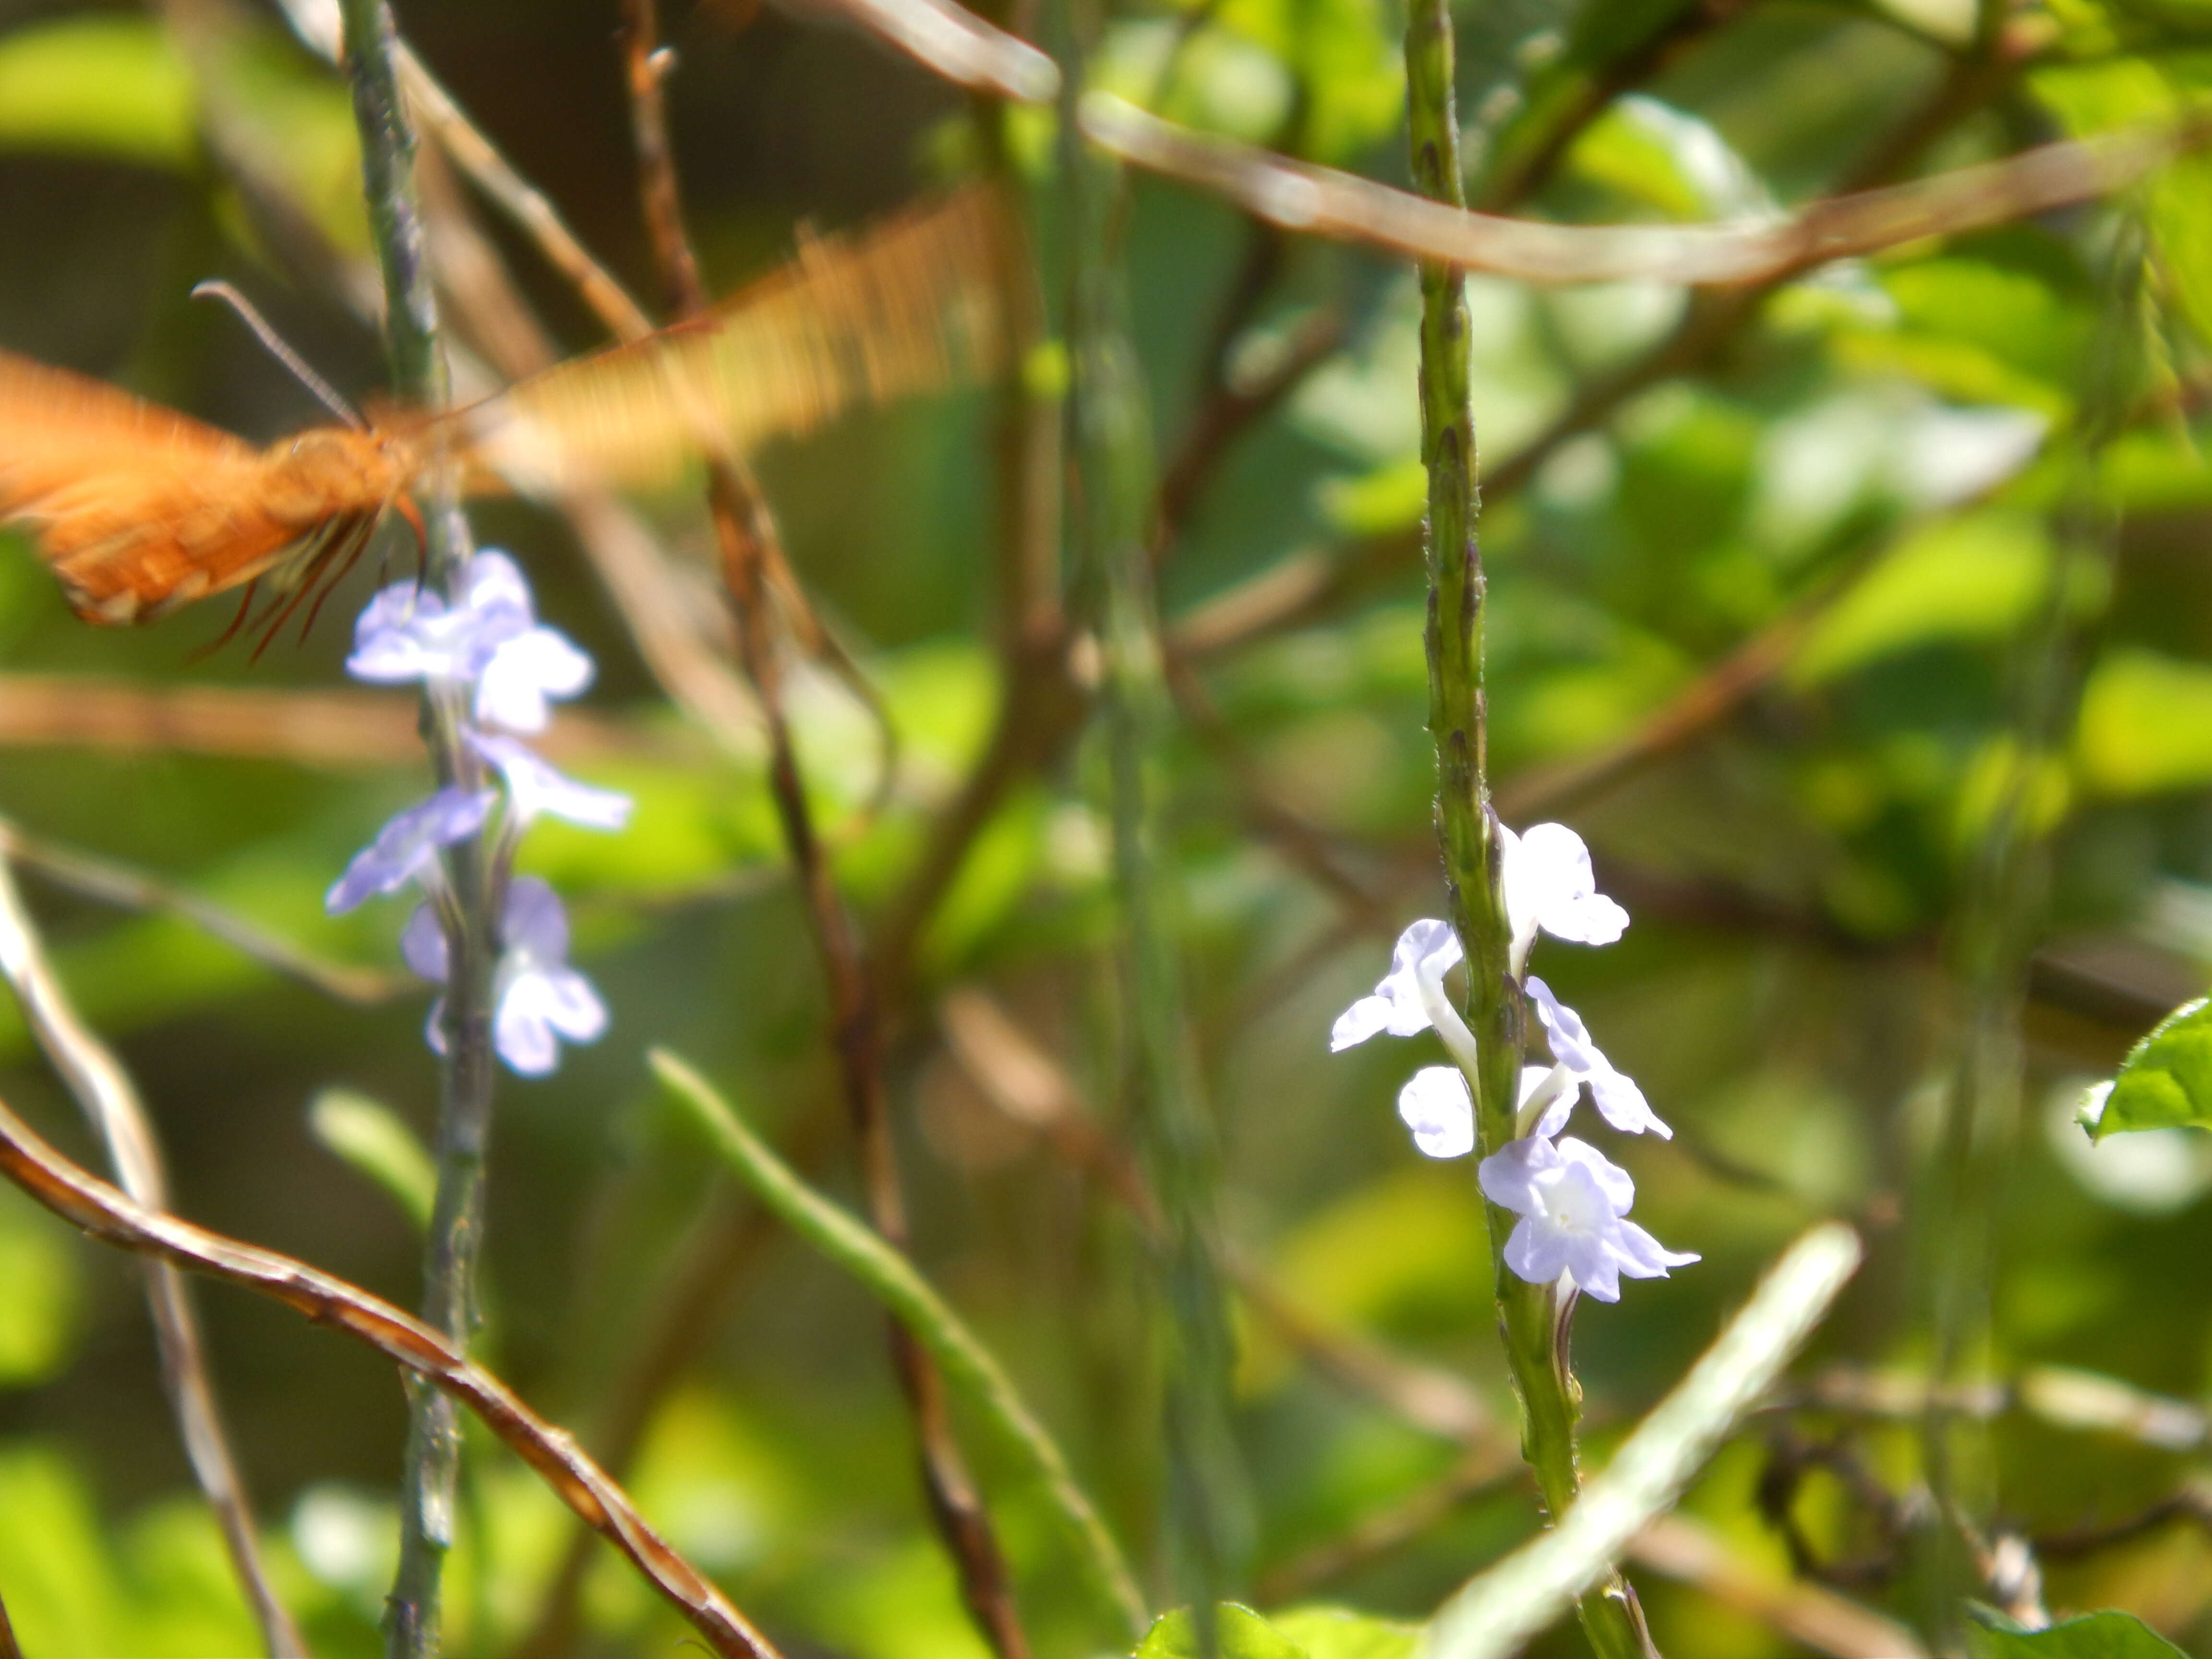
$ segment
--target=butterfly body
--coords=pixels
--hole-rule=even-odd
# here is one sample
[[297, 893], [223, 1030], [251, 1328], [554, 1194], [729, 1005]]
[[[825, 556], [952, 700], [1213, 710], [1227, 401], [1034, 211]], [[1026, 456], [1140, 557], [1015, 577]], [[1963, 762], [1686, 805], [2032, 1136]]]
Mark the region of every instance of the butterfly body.
[[430, 416], [396, 410], [369, 426], [317, 425], [265, 448], [88, 378], [0, 351], [0, 523], [26, 526], [79, 617], [103, 626], [137, 623], [267, 575], [288, 594], [283, 614], [343, 572], [388, 509], [420, 522], [407, 492], [431, 466], [449, 463], [465, 494], [509, 488], [656, 487], [680, 473], [686, 458], [724, 443], [743, 453], [774, 438], [802, 434], [849, 409], [994, 373], [1002, 357], [996, 284], [1003, 263], [1004, 208], [990, 192], [972, 191], [902, 214], [868, 234], [809, 243], [798, 260], [739, 294], [705, 319], [552, 368], [470, 408]]

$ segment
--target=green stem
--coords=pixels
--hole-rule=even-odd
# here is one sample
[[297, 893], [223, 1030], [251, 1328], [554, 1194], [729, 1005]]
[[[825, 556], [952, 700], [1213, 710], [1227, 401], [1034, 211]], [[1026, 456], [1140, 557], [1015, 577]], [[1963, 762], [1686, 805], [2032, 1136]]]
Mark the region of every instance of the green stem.
[[[489, 992], [495, 950], [495, 892], [480, 839], [451, 848], [446, 865], [456, 902], [449, 912], [446, 1033], [436, 1146], [437, 1185], [425, 1254], [424, 1319], [463, 1344], [477, 1324], [476, 1287], [483, 1221], [484, 1159], [494, 1091]], [[415, 141], [395, 76], [395, 33], [386, 0], [341, 0], [344, 51], [361, 141], [368, 211], [386, 296], [386, 336], [392, 393], [405, 406], [434, 411], [448, 403], [449, 386], [413, 172]], [[422, 1659], [440, 1649], [441, 1569], [453, 1541], [461, 1445], [455, 1406], [442, 1392], [414, 1387], [403, 1482], [400, 1560], [385, 1626], [390, 1659]], [[459, 601], [473, 546], [448, 467], [432, 467], [416, 490], [424, 520], [424, 583]], [[441, 784], [481, 787], [483, 765], [461, 735], [465, 710], [458, 689], [434, 685], [425, 689], [421, 730]]]
[[654, 1050], [649, 1059], [659, 1079], [706, 1131], [735, 1175], [794, 1232], [860, 1282], [930, 1352], [947, 1376], [965, 1391], [1006, 1449], [1035, 1480], [1098, 1591], [1131, 1638], [1141, 1638], [1148, 1620], [1147, 1609], [1120, 1550], [1054, 1441], [1029, 1408], [998, 1362], [906, 1257], [858, 1218], [812, 1191], [744, 1125], [727, 1102], [696, 1072], [666, 1051]]
[[1252, 1524], [1232, 1416], [1234, 1343], [1215, 1236], [1218, 1147], [1186, 1022], [1176, 876], [1165, 844], [1164, 761], [1175, 728], [1149, 542], [1157, 483], [1148, 400], [1130, 334], [1119, 241], [1125, 216], [1119, 169], [1082, 144], [1074, 101], [1082, 85], [1081, 39], [1072, 39], [1063, 60], [1062, 166], [1073, 198], [1071, 257], [1072, 427], [1081, 509], [1077, 526], [1080, 609], [1102, 645], [1101, 710], [1110, 793], [1115, 890], [1121, 920], [1121, 1080], [1131, 1129], [1160, 1206], [1158, 1265], [1165, 1305], [1164, 1376], [1168, 1535], [1177, 1599], [1191, 1602], [1201, 1653], [1214, 1652], [1216, 1603], [1237, 1593], [1250, 1555]]
[[1986, 1532], [1995, 1503], [1996, 1468], [1986, 1427], [1948, 1405], [1989, 1370], [1998, 1227], [2018, 1127], [2026, 1058], [2021, 1027], [2029, 963], [2043, 921], [2068, 738], [2077, 720], [2087, 633], [2101, 619], [2102, 605], [2084, 597], [2108, 593], [2118, 530], [2100, 471], [2102, 455], [2139, 398], [2141, 278], [2146, 262], [2140, 225], [2124, 221], [2106, 253], [2098, 321], [2084, 356], [2067, 487], [2057, 509], [2045, 591], [2011, 652], [2002, 781], [1966, 871], [1947, 952], [1962, 1011], [1942, 1119], [1916, 1194], [1916, 1257], [1931, 1380], [1922, 1446], [1936, 1514], [1915, 1562], [1921, 1625], [1933, 1644], [1948, 1652], [1960, 1641], [1966, 1597], [1983, 1589], [1967, 1540]]
[[[1429, 480], [1426, 552], [1431, 588], [1427, 634], [1431, 690], [1429, 720], [1439, 776], [1436, 812], [1450, 919], [1468, 959], [1467, 1014], [1480, 1050], [1474, 1090], [1478, 1158], [1487, 1158], [1512, 1139], [1524, 1037], [1524, 1006], [1510, 964], [1510, 929], [1498, 876], [1498, 844], [1486, 783], [1481, 629], [1485, 582], [1475, 533], [1480, 497], [1469, 390], [1468, 320], [1463, 275], [1450, 267], [1424, 264], [1420, 270], [1422, 448]], [[1580, 1392], [1567, 1363], [1567, 1316], [1553, 1286], [1528, 1285], [1505, 1267], [1502, 1249], [1515, 1217], [1485, 1200], [1501, 1332], [1523, 1416], [1522, 1449], [1555, 1524], [1578, 1493], [1576, 1443]], [[1416, 187], [1434, 199], [1464, 207], [1455, 92], [1455, 38], [1447, 0], [1414, 0], [1406, 37], [1412, 170]], [[1617, 1576], [1578, 1601], [1584, 1632], [1603, 1659], [1636, 1659], [1648, 1646], [1632, 1593]]]

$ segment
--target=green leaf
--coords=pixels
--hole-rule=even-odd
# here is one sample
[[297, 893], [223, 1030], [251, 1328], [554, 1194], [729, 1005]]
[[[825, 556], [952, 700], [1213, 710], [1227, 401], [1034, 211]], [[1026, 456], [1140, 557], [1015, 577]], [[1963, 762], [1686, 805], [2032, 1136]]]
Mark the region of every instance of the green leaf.
[[81, 1297], [76, 1264], [64, 1235], [50, 1217], [11, 1189], [0, 1195], [0, 1388], [32, 1386], [45, 1382], [61, 1370], [74, 1352]]
[[1911, 649], [1943, 641], [1974, 641], [2003, 638], [2020, 624], [2043, 591], [2050, 568], [2050, 543], [2041, 520], [2022, 513], [1990, 511], [1945, 520], [1905, 538], [1881, 559], [1814, 623], [1790, 671], [1792, 681], [1802, 687], [1823, 684], [1874, 661]]
[[66, 151], [170, 167], [185, 167], [196, 143], [190, 84], [161, 26], [150, 18], [112, 15], [80, 18], [15, 31], [0, 42], [0, 148]]
[[1381, 1619], [1334, 1606], [1314, 1606], [1275, 1613], [1270, 1621], [1276, 1631], [1298, 1645], [1310, 1659], [1413, 1659], [1420, 1636], [1418, 1626]]
[[2212, 665], [2181, 661], [2138, 647], [2111, 651], [2095, 665], [2084, 689], [2075, 739], [2077, 762], [2087, 787], [2106, 795], [2125, 796], [2200, 786], [2212, 780]]
[[1978, 1627], [1970, 1637], [1976, 1659], [2188, 1659], [2186, 1655], [2131, 1615], [2118, 1611], [2103, 1611], [2067, 1620], [2040, 1631], [2027, 1632], [1987, 1608], [1969, 1609]]
[[[1215, 1659], [1316, 1659], [1319, 1657], [1249, 1608], [1225, 1602], [1217, 1609]], [[1189, 1609], [1177, 1609], [1158, 1619], [1136, 1653], [1135, 1659], [1203, 1659], [1194, 1620]]]
[[2201, 998], [2176, 1010], [2139, 1042], [2124, 1060], [2102, 1110], [2088, 1126], [2093, 1140], [2100, 1140], [2112, 1133], [2159, 1127], [2212, 1127], [2212, 1001]]
[[318, 1094], [308, 1107], [310, 1129], [325, 1148], [381, 1188], [395, 1200], [418, 1230], [427, 1230], [432, 1216], [437, 1176], [434, 1162], [410, 1127], [387, 1106], [367, 1096], [341, 1088], [328, 1088]]

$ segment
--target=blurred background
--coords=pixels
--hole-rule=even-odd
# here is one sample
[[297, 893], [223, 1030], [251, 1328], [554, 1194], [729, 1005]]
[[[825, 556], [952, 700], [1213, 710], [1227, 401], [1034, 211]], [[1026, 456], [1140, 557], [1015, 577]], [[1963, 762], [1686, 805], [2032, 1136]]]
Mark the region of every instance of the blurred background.
[[[1634, 1419], [1709, 1340], [1784, 1242], [1842, 1214], [1869, 1231], [1872, 1259], [1802, 1365], [1802, 1408], [1754, 1419], [1702, 1479], [1684, 1512], [1757, 1582], [1911, 1611], [1884, 1509], [1911, 1485], [1912, 1408], [1881, 1394], [1925, 1360], [1913, 1174], [1939, 1117], [1971, 984], [1976, 860], [2044, 687], [2061, 738], [2033, 775], [2033, 833], [2051, 836], [2048, 882], [1998, 894], [2033, 933], [2023, 1083], [1998, 1194], [1990, 1362], [2000, 1376], [2200, 1398], [2206, 1386], [2212, 1154], [2200, 1135], [2129, 1136], [2093, 1152], [2069, 1119], [2081, 1089], [2204, 986], [2212, 957], [2212, 485], [2195, 434], [2212, 317], [2212, 179], [2183, 162], [2124, 200], [1820, 269], [1767, 290], [1471, 283], [1474, 401], [1486, 477], [1491, 766], [1510, 824], [1559, 818], [1594, 852], [1600, 884], [1635, 917], [1602, 954], [1547, 945], [1537, 967], [1677, 1129], [1674, 1140], [1601, 1138], [1638, 1182], [1638, 1219], [1705, 1261], [1599, 1306], [1574, 1331], [1595, 1443]], [[1382, 974], [1398, 930], [1440, 907], [1431, 823], [1415, 376], [1418, 295], [1409, 269], [1248, 221], [1172, 185], [1133, 179], [1124, 219], [1128, 307], [1164, 482], [1156, 537], [1178, 719], [1167, 777], [1170, 854], [1203, 1096], [1218, 1126], [1220, 1232], [1237, 1275], [1237, 1438], [1256, 1521], [1244, 1593], [1413, 1619], [1535, 1526], [1526, 1486], [1485, 1449], [1510, 1406], [1472, 1169], [1419, 1158], [1392, 1113], [1409, 1045], [1327, 1052], [1331, 1018]], [[982, 1653], [931, 1529], [876, 1310], [860, 1290], [761, 1218], [660, 1099], [642, 1063], [651, 1044], [693, 1060], [830, 1192], [855, 1201], [824, 995], [755, 748], [719, 744], [673, 707], [574, 527], [515, 502], [476, 515], [481, 538], [512, 550], [550, 621], [586, 646], [599, 677], [548, 751], [591, 781], [632, 792], [630, 829], [533, 835], [524, 866], [570, 898], [578, 957], [612, 1012], [607, 1037], [529, 1082], [502, 1075], [481, 1355], [586, 1444], [620, 1445], [645, 1510], [794, 1654], [919, 1659]], [[1156, 1293], [1146, 1251], [1083, 1124], [1116, 1127], [1114, 922], [1103, 750], [1075, 717], [1016, 744], [1015, 760], [918, 913], [922, 849], [1002, 729], [1010, 623], [991, 394], [960, 392], [865, 415], [758, 459], [794, 564], [830, 629], [880, 690], [900, 763], [872, 811], [880, 743], [866, 709], [832, 672], [794, 653], [791, 708], [845, 893], [876, 940], [904, 952], [886, 998], [890, 1088], [925, 1271], [1023, 1384], [1164, 1595]], [[310, 1128], [330, 1091], [379, 1103], [427, 1133], [436, 1073], [392, 901], [335, 921], [321, 895], [425, 780], [406, 696], [345, 690], [350, 617], [375, 587], [372, 557], [319, 625], [252, 659], [219, 604], [132, 631], [88, 629], [20, 538], [0, 536], [0, 807], [63, 979], [146, 1093], [173, 1164], [177, 1210], [414, 1305], [420, 1240], [403, 1207]], [[264, 442], [319, 411], [219, 306], [188, 297], [222, 276], [342, 391], [374, 398], [382, 365], [350, 109], [337, 76], [271, 8], [0, 3], [0, 347], [112, 381]], [[1950, 0], [1495, 0], [1462, 7], [1462, 106], [1477, 197], [1500, 210], [1575, 221], [1736, 218], [2172, 112], [2212, 70], [2207, 15], [2179, 0], [2052, 0], [2005, 18], [2002, 51]], [[133, 1264], [0, 1191], [0, 1587], [31, 1656], [213, 1656], [254, 1651], [252, 1631], [178, 1445]], [[825, 13], [672, 5], [672, 125], [710, 286], [723, 292], [788, 254], [799, 225], [854, 227], [994, 157], [1033, 185], [1048, 307], [1057, 313], [1068, 228], [1048, 113], [1003, 121]], [[405, 1406], [388, 1364], [258, 1300], [203, 1288], [216, 1369], [280, 1586], [319, 1654], [380, 1652]], [[1402, 15], [1394, 0], [1115, 0], [1089, 67], [1181, 121], [1403, 183]], [[400, 29], [470, 116], [636, 294], [658, 292], [638, 206], [615, 6], [593, 0], [450, 0], [400, 6]], [[2203, 1424], [2160, 1441], [2014, 1406], [1986, 1443], [1989, 1514], [2043, 1541], [2053, 1608], [2118, 1606], [2212, 1651], [2212, 1546], [2180, 1504], [2174, 1518], [2106, 1540], [2097, 1529], [2188, 1490]], [[458, 1654], [665, 1652], [683, 1634], [605, 1549], [550, 1590], [571, 1543], [566, 1512], [508, 1455], [474, 1440], [450, 1612]], [[448, 291], [463, 388], [604, 342], [590, 311], [450, 167], [429, 185], [434, 240], [474, 243], [492, 285]], [[59, 851], [172, 882], [320, 957], [370, 972], [350, 1003], [240, 953], [176, 916], [96, 902], [45, 874]], [[1668, 1651], [1727, 1659], [1843, 1650], [1680, 1573], [1631, 1565]], [[1080, 1595], [1032, 1501], [976, 1448], [1039, 1652], [1093, 1652]], [[67, 1151], [105, 1166], [11, 1004], [0, 1007], [0, 1093]], [[700, 614], [720, 614], [696, 489], [630, 501]]]

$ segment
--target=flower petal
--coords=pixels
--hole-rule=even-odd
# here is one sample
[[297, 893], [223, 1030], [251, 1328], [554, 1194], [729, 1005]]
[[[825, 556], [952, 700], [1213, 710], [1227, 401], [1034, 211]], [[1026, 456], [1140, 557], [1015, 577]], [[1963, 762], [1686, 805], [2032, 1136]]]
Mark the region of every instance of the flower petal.
[[1619, 1224], [1620, 1237], [1614, 1252], [1620, 1272], [1637, 1278], [1666, 1277], [1669, 1267], [1696, 1263], [1702, 1258], [1696, 1253], [1667, 1251], [1651, 1234], [1638, 1224], [1624, 1219]]
[[449, 785], [428, 799], [400, 812], [386, 823], [372, 843], [357, 854], [325, 896], [326, 910], [334, 915], [349, 911], [375, 894], [392, 891], [434, 863], [437, 849], [475, 833], [482, 826], [496, 796], [489, 789], [472, 792]]
[[1507, 1267], [1520, 1278], [1533, 1283], [1548, 1284], [1568, 1267], [1568, 1254], [1564, 1238], [1533, 1216], [1518, 1222], [1508, 1239], [1504, 1255]]
[[1626, 1214], [1634, 1202], [1634, 1181], [1626, 1170], [1605, 1158], [1595, 1148], [1575, 1137], [1565, 1137], [1557, 1142], [1557, 1151], [1563, 1164], [1575, 1165], [1587, 1173], [1615, 1218]]
[[1540, 1217], [1547, 1207], [1542, 1185], [1560, 1166], [1556, 1150], [1549, 1140], [1533, 1135], [1518, 1139], [1481, 1161], [1477, 1172], [1481, 1192], [1493, 1202], [1528, 1217]]
[[591, 659], [555, 629], [539, 626], [501, 640], [480, 669], [474, 708], [479, 721], [529, 733], [543, 730], [550, 720], [549, 698], [570, 698], [588, 686], [594, 672]]
[[565, 908], [555, 890], [540, 878], [518, 875], [510, 882], [502, 914], [501, 942], [503, 956], [526, 957], [532, 967], [564, 966], [570, 940]]
[[499, 769], [506, 784], [517, 824], [524, 826], [545, 813], [587, 828], [612, 831], [626, 827], [635, 805], [627, 794], [583, 784], [559, 771], [517, 739], [495, 735], [471, 735], [471, 745]]
[[420, 977], [434, 983], [445, 983], [450, 974], [447, 940], [435, 906], [427, 902], [417, 906], [403, 927], [400, 940], [402, 955], [409, 968]]
[[1382, 996], [1372, 995], [1361, 998], [1338, 1017], [1331, 1030], [1331, 1052], [1340, 1052], [1380, 1033], [1390, 1030], [1397, 1012], [1395, 1004]]
[[1473, 1097], [1466, 1079], [1455, 1066], [1421, 1067], [1401, 1091], [1397, 1104], [1398, 1115], [1410, 1130], [1418, 1149], [1431, 1158], [1445, 1159], [1466, 1156], [1475, 1145]]

